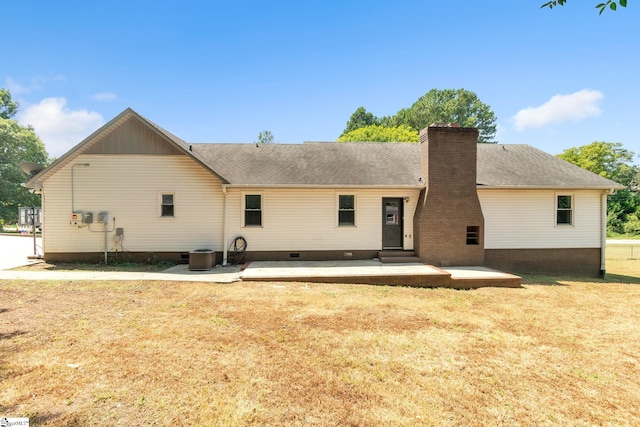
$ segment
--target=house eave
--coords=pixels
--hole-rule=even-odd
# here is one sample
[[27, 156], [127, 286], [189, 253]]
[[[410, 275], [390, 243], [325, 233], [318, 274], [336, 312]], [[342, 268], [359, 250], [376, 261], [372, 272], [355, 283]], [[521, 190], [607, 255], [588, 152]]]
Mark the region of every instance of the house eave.
[[560, 186], [546, 185], [548, 186], [540, 185], [485, 185], [479, 184], [475, 187], [478, 189], [501, 190], [564, 190], [568, 191], [573, 190], [589, 190], [612, 191], [625, 189], [627, 187], [621, 186]]
[[399, 189], [420, 190], [424, 188], [424, 185], [415, 186], [407, 185], [364, 185], [342, 184], [328, 184], [324, 185], [316, 184], [263, 184], [253, 183], [251, 184], [223, 184], [223, 187], [231, 189], [256, 188], [275, 189], [279, 188], [284, 189], [343, 189], [347, 188], [352, 189]]

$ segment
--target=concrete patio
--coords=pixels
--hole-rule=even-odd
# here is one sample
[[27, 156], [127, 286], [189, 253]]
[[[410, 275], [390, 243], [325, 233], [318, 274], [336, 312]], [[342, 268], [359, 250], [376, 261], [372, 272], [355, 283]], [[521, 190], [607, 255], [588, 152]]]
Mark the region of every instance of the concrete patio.
[[274, 281], [389, 285], [427, 287], [477, 288], [485, 286], [506, 287], [518, 287], [522, 284], [520, 277], [483, 267], [452, 267], [440, 268], [416, 262], [412, 263], [383, 263], [376, 259], [365, 260], [325, 261], [263, 261], [253, 262], [240, 266], [220, 266], [208, 271], [190, 271], [188, 265], [180, 264], [163, 271], [155, 272], [102, 271], [84, 270], [67, 271], [45, 270], [16, 270], [15, 268], [39, 262], [26, 257], [34, 252], [31, 239], [18, 236], [0, 236], [0, 279], [21, 280], [98, 280], [199, 281], [218, 283], [231, 283], [239, 281]]
[[23, 280], [116, 281], [120, 280], [167, 281], [197, 281], [217, 283], [231, 283], [239, 281], [252, 281], [332, 283], [385, 285], [426, 287], [446, 287], [466, 289], [490, 286], [497, 287], [520, 287], [521, 281], [520, 277], [482, 267], [454, 267], [443, 269], [423, 264], [384, 264], [374, 260], [362, 261], [332, 261], [300, 262], [292, 261], [254, 262], [244, 266], [217, 267], [208, 271], [190, 271], [187, 264], [180, 264], [160, 272], [94, 271], [81, 270], [71, 271], [41, 270], [0, 270], [0, 279]]
[[440, 268], [420, 263], [408, 263], [386, 264], [372, 258], [372, 260], [334, 261], [267, 261], [251, 262], [241, 274], [241, 280], [246, 281], [291, 281], [337, 283], [347, 283], [408, 286], [427, 287], [448, 287], [464, 289], [492, 286], [497, 287], [521, 287], [521, 277], [480, 266], [456, 267]]

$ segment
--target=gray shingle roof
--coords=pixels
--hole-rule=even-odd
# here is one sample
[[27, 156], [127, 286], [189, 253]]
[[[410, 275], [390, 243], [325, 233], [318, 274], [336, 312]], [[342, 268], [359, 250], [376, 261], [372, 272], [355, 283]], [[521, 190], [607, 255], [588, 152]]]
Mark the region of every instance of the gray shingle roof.
[[253, 144], [192, 144], [193, 150], [215, 171], [234, 185], [245, 185], [342, 186], [372, 186], [415, 187], [419, 186], [420, 162], [419, 153], [415, 144], [347, 143], [306, 143], [304, 144], [261, 144], [257, 147]]
[[[243, 186], [319, 186], [342, 187], [352, 186], [375, 187], [420, 187], [420, 145], [407, 143], [342, 143], [322, 142], [299, 144], [262, 144], [258, 147], [254, 144], [189, 144], [128, 108], [75, 146], [49, 166], [26, 182], [24, 186], [33, 187], [71, 161], [84, 152], [101, 137], [130, 118], [135, 118], [154, 130], [180, 151], [192, 158], [221, 179], [224, 184]], [[625, 187], [526, 145], [478, 144], [478, 161], [477, 182], [479, 186], [504, 188], [621, 189]]]
[[[212, 169], [232, 185], [279, 186], [329, 186], [420, 187], [420, 144], [380, 143], [326, 143], [286, 144], [262, 144], [258, 147], [254, 144], [192, 144], [194, 153]], [[489, 187], [520, 188], [598, 189], [623, 188], [620, 185], [527, 145], [478, 144], [478, 186]]]
[[478, 144], [478, 161], [477, 182], [479, 186], [524, 188], [549, 188], [582, 189], [586, 188], [609, 189], [623, 189], [621, 185], [528, 145]]

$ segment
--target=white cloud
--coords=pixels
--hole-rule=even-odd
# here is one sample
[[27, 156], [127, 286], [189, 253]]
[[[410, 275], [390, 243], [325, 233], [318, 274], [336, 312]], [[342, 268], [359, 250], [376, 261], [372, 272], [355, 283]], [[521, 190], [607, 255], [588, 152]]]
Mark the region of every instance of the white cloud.
[[4, 87], [14, 96], [29, 93], [35, 90], [43, 89], [44, 84], [55, 81], [62, 81], [65, 79], [61, 76], [55, 76], [53, 77], [34, 77], [26, 84], [21, 83], [12, 79], [11, 77], [6, 77]]
[[59, 157], [105, 123], [104, 119], [99, 113], [85, 110], [72, 110], [66, 107], [66, 98], [45, 98], [37, 104], [29, 106], [19, 114], [18, 121], [24, 125], [31, 125], [43, 142], [48, 153], [52, 157]]
[[92, 97], [94, 100], [101, 101], [109, 101], [114, 100], [118, 98], [116, 94], [115, 93], [107, 92], [101, 92], [96, 94]]
[[586, 89], [567, 95], [555, 95], [546, 103], [537, 107], [531, 107], [520, 110], [512, 118], [516, 130], [522, 131], [526, 129], [543, 127], [550, 124], [579, 120], [594, 116], [600, 115], [601, 111], [597, 104], [605, 97], [602, 92], [596, 90]]

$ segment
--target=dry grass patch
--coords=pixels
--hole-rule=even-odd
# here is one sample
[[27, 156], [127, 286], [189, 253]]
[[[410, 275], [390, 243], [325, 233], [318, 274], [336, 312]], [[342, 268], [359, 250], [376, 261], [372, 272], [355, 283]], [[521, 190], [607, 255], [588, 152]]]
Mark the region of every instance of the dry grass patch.
[[122, 262], [113, 262], [108, 264], [100, 263], [50, 263], [43, 261], [14, 268], [13, 270], [30, 271], [112, 271], [139, 272], [159, 272], [174, 266], [176, 263], [166, 262], [154, 262], [144, 263]]
[[[640, 359], [637, 352], [640, 341], [640, 287], [632, 283], [558, 281], [555, 286], [528, 284], [521, 289], [485, 288], [473, 291], [295, 283], [256, 283], [221, 285], [207, 283], [89, 282], [0, 281], [0, 416], [29, 416], [33, 425], [79, 426], [90, 425], [591, 425], [640, 425]], [[638, 277], [637, 271], [632, 268], [616, 277]]]

